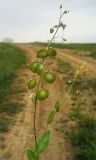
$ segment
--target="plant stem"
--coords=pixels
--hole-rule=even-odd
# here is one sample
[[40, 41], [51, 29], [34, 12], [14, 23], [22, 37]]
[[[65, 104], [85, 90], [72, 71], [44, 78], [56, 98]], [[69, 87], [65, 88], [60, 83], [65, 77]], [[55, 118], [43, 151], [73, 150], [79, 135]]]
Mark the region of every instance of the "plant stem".
[[[34, 116], [33, 120], [34, 126], [34, 134], [36, 149], [37, 147], [37, 137], [36, 124], [36, 119], [37, 107], [37, 98], [35, 98], [35, 101], [34, 106], [35, 104]], [[39, 88], [40, 82], [40, 79], [37, 86], [36, 92], [36, 94]], [[41, 77], [40, 78], [41, 80]]]
[[49, 42], [47, 48], [48, 48], [54, 39], [57, 33], [59, 28], [60, 28], [60, 24], [62, 16], [61, 13], [61, 9], [60, 11], [59, 24], [58, 24], [55, 32], [52, 38]]
[[49, 47], [52, 42], [54, 39], [58, 31], [59, 27], [57, 27], [56, 31], [52, 38], [47, 47]]
[[34, 118], [34, 134], [36, 149], [37, 147], [37, 139], [36, 126], [36, 117], [37, 105], [37, 97], [35, 100], [35, 105]]
[[74, 84], [79, 73], [79, 71], [77, 70], [74, 76], [72, 83], [68, 89], [67, 93], [66, 93], [65, 97], [62, 102], [61, 105], [63, 105], [63, 104], [72, 90], [72, 88]]

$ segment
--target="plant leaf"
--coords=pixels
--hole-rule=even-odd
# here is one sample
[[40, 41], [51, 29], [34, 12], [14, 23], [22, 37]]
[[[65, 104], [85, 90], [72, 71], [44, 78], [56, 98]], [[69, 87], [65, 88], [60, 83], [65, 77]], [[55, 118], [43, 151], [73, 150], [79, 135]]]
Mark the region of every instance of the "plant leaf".
[[52, 123], [54, 117], [56, 112], [54, 111], [52, 111], [51, 113], [50, 111], [47, 122], [48, 124]]
[[36, 160], [36, 158], [35, 153], [31, 150], [33, 149], [29, 149], [28, 148], [27, 153], [28, 160]]
[[48, 147], [50, 136], [50, 131], [48, 130], [46, 130], [44, 134], [39, 137], [37, 141], [37, 146], [38, 146], [35, 152], [36, 153], [36, 157], [37, 156], [41, 153]]
[[55, 109], [57, 113], [58, 111], [59, 113], [61, 105], [59, 101], [57, 101], [55, 105]]

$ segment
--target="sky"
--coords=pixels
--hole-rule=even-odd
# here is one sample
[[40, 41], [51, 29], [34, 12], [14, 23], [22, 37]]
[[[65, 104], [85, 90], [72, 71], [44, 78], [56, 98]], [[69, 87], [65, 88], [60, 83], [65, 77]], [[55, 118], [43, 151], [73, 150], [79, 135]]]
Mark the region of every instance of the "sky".
[[[70, 11], [69, 14], [65, 15], [64, 16], [62, 20], [64, 24], [68, 25], [64, 31], [64, 34], [61, 28], [57, 36], [57, 37], [62, 36], [66, 39], [68, 43], [96, 43], [96, 0], [0, 0], [0, 41], [1, 41], [5, 38], [11, 38], [16, 42], [23, 42], [44, 41], [48, 41], [50, 38], [50, 31], [49, 33], [50, 28], [58, 23], [59, 13], [60, 13], [59, 8], [60, 4], [64, 5], [62, 6], [65, 11], [66, 9]], [[54, 41], [58, 41], [62, 42], [60, 38], [59, 38]]]

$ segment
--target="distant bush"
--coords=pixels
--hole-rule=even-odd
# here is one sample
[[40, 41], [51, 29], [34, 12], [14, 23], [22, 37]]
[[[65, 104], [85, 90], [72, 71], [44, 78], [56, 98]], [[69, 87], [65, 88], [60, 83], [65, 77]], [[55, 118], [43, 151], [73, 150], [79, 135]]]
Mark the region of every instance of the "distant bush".
[[96, 51], [93, 51], [88, 55], [94, 59], [96, 59]]

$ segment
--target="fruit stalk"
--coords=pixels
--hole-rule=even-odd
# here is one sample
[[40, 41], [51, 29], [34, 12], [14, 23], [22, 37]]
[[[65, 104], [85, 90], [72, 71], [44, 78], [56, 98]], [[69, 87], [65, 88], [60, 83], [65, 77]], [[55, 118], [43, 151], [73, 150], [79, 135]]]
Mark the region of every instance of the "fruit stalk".
[[[36, 124], [36, 119], [37, 107], [37, 98], [35, 98], [35, 104], [34, 102], [35, 106], [34, 115], [33, 121], [34, 125], [34, 134], [36, 149], [37, 147], [37, 137]], [[39, 88], [40, 82], [40, 81], [39, 79], [38, 85], [36, 91], [37, 92]], [[41, 80], [41, 77], [40, 78]]]

